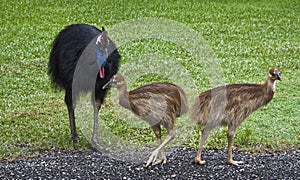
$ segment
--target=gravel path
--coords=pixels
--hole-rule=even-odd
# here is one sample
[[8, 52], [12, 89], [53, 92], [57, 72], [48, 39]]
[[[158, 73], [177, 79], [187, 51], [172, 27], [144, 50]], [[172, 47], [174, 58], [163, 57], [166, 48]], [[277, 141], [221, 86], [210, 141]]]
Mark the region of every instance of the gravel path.
[[[300, 179], [300, 150], [289, 152], [283, 152], [272, 154], [266, 154], [254, 156], [238, 151], [234, 151], [234, 159], [238, 160], [242, 160], [246, 163], [237, 167], [235, 166], [226, 165], [225, 160], [227, 156], [226, 151], [216, 150], [205, 150], [203, 154], [203, 159], [206, 160], [206, 165], [202, 166], [191, 163], [197, 150], [193, 150], [178, 148], [167, 149], [167, 156], [168, 160], [167, 164], [149, 167], [145, 167], [141, 162], [137, 163], [120, 161], [99, 152], [89, 151], [60, 152], [42, 153], [37, 158], [25, 160], [17, 160], [13, 162], [0, 162], [0, 179], [91, 179]], [[126, 154], [121, 155], [126, 156]]]

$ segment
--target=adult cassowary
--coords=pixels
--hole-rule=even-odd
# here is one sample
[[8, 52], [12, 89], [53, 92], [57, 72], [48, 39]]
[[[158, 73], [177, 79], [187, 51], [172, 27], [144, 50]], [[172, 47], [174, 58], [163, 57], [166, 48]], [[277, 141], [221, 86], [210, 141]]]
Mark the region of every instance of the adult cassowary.
[[74, 111], [76, 103], [76, 97], [82, 92], [92, 92], [92, 99], [94, 111], [94, 125], [91, 143], [92, 147], [95, 149], [98, 141], [97, 134], [98, 136], [98, 113], [104, 100], [107, 90], [102, 88], [102, 87], [111, 77], [117, 73], [118, 69], [119, 61], [121, 57], [118, 52], [115, 45], [107, 36], [107, 32], [102, 26], [102, 31], [93, 26], [85, 24], [74, 24], [64, 28], [57, 36], [53, 43], [48, 66], [48, 73], [52, 80], [53, 87], [60, 87], [65, 89], [65, 102], [67, 106], [71, 132], [71, 142], [73, 143], [78, 141], [78, 135], [76, 131], [75, 118]]

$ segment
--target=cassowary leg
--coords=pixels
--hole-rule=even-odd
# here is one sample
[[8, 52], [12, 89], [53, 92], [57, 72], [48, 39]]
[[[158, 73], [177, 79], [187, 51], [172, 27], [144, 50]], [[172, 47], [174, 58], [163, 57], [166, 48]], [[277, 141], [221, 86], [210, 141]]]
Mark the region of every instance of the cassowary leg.
[[228, 153], [227, 164], [236, 165], [236, 166], [240, 164], [242, 164], [245, 162], [241, 161], [234, 161], [232, 157], [232, 149], [233, 141], [235, 136], [235, 132], [236, 130], [229, 127], [228, 128], [227, 134], [228, 144]]
[[194, 162], [200, 164], [200, 165], [204, 165], [205, 163], [205, 161], [201, 160], [201, 156], [205, 142], [208, 137], [208, 135], [211, 129], [207, 127], [204, 127], [204, 129], [202, 131], [200, 143], [196, 157], [195, 156]]
[[100, 100], [95, 100], [94, 102], [93, 100], [94, 116], [94, 121], [93, 132], [91, 142], [92, 148], [95, 150], [97, 150], [98, 138], [98, 130], [99, 118], [98, 118], [100, 107], [101, 109], [101, 104]]
[[76, 129], [75, 117], [74, 112], [75, 106], [72, 101], [72, 93], [70, 93], [66, 92], [65, 97], [65, 102], [67, 106], [69, 118], [69, 123], [71, 132], [71, 136], [70, 141], [72, 143], [76, 143], [78, 140], [79, 139], [78, 136]]

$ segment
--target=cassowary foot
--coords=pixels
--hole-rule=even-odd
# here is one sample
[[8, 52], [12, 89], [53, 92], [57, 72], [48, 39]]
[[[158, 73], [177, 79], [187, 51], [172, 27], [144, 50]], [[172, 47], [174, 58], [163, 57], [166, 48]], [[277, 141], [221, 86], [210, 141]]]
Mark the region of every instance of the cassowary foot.
[[197, 157], [194, 159], [194, 163], [201, 165], [204, 165], [206, 162]]
[[232, 165], [239, 166], [237, 165], [242, 164], [245, 162], [241, 161], [227, 160], [227, 164]]

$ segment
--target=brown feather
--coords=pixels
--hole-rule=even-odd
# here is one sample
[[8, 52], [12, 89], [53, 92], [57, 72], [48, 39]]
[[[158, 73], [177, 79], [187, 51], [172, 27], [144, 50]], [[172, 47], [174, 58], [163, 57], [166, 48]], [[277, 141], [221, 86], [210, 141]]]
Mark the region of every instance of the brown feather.
[[[151, 164], [166, 163], [166, 157], [163, 149], [174, 137], [176, 133], [174, 127], [175, 119], [188, 111], [187, 98], [185, 93], [182, 88], [174, 84], [169, 83], [165, 82], [159, 82], [146, 85], [140, 87], [136, 89], [132, 90], [128, 92], [126, 82], [122, 76], [117, 74], [106, 84], [105, 83], [104, 88], [109, 85], [116, 87], [118, 91], [118, 96], [119, 104], [125, 108], [131, 111], [142, 119], [149, 123], [153, 130], [158, 140], [160, 145], [157, 149], [153, 151], [150, 157], [147, 162], [146, 166], [149, 166]], [[166, 138], [162, 143], [161, 138], [161, 124], [167, 129], [168, 133]], [[161, 159], [156, 161], [160, 153]]]
[[190, 117], [196, 123], [204, 126], [208, 124], [214, 125], [214, 127], [228, 124], [229, 122], [238, 125], [254, 111], [260, 107], [268, 104], [271, 100], [275, 91], [272, 90], [274, 81], [269, 78], [264, 84], [235, 84], [227, 85], [215, 88], [199, 94], [191, 108], [191, 112]]
[[280, 71], [276, 68], [272, 68], [269, 72], [267, 81], [262, 84], [234, 84], [217, 87], [199, 94], [196, 98], [190, 112], [190, 116], [191, 120], [202, 126], [203, 126], [199, 148], [194, 161], [200, 164], [205, 164], [205, 161], [201, 161], [201, 154], [206, 140], [210, 131], [216, 127], [224, 125], [228, 125], [227, 135], [228, 141], [228, 156], [227, 163], [237, 165], [242, 162], [232, 160], [232, 145], [236, 130], [239, 125], [253, 112], [259, 108], [269, 103], [273, 97], [275, 90], [275, 80], [281, 80]]
[[118, 99], [120, 105], [129, 110], [149, 123], [151, 126], [160, 123], [166, 127], [173, 127], [175, 118], [187, 112], [188, 108], [186, 95], [182, 88], [174, 84], [169, 83], [165, 82], [159, 82], [146, 85], [140, 87], [131, 91], [127, 92], [127, 88], [125, 79], [120, 79], [119, 77], [115, 77], [119, 84], [123, 84], [117, 87], [119, 95]]

